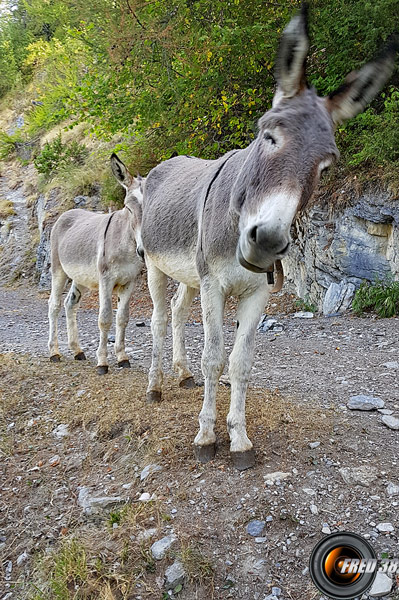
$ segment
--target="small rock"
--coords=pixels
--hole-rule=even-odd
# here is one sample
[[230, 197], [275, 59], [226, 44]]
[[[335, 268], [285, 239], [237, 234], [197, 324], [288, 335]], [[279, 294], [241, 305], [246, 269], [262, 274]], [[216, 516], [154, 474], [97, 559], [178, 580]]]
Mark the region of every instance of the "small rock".
[[381, 422], [387, 426], [389, 428], [393, 430], [399, 430], [399, 419], [395, 417], [388, 415], [383, 415], [381, 418]]
[[399, 362], [395, 361], [390, 361], [392, 362], [387, 362], [382, 365], [384, 367], [390, 369], [399, 369]]
[[322, 529], [322, 533], [327, 534], [327, 535], [331, 534], [331, 530], [327, 523], [324, 523]]
[[267, 539], [266, 537], [262, 536], [258, 537], [255, 537], [254, 541], [256, 542], [254, 543], [265, 543]]
[[376, 468], [371, 466], [362, 466], [358, 467], [353, 467], [355, 468], [345, 467], [338, 470], [345, 482], [350, 485], [353, 484], [358, 484], [367, 487], [374, 481], [377, 479], [378, 472]]
[[150, 464], [145, 467], [142, 471], [140, 475], [140, 480], [142, 481], [146, 479], [149, 475], [162, 470], [162, 466], [155, 464]]
[[250, 522], [249, 522], [247, 526], [246, 530], [248, 534], [254, 537], [258, 537], [261, 536], [266, 524], [265, 521], [258, 520], [254, 520]]
[[292, 318], [296, 318], [309, 319], [314, 317], [314, 313], [309, 311], [302, 311], [295, 313]]
[[86, 394], [86, 390], [84, 389], [80, 389], [82, 390], [78, 390], [76, 395], [80, 398], [81, 397], [82, 397]]
[[312, 504], [310, 506], [310, 510], [312, 514], [317, 515], [318, 513], [318, 509], [316, 505]]
[[115, 343], [115, 339], [116, 339], [114, 335], [108, 335], [108, 342], [111, 343]]
[[314, 442], [309, 443], [309, 448], [311, 449], [315, 449], [320, 446], [320, 442], [318, 441]]
[[86, 487], [81, 487], [79, 491], [78, 500], [78, 504], [82, 507], [86, 515], [96, 514], [111, 506], [125, 502], [121, 497], [117, 496], [114, 497], [110, 496], [95, 497], [90, 495], [90, 489]]
[[391, 415], [395, 412], [393, 410], [387, 409], [379, 409], [378, 412], [384, 415]]
[[18, 567], [20, 566], [28, 560], [29, 556], [26, 550], [20, 555], [19, 555], [16, 561], [16, 563]]
[[392, 579], [385, 574], [377, 571], [377, 575], [371, 588], [368, 592], [369, 596], [374, 597], [382, 597], [388, 594], [391, 590], [393, 584]]
[[378, 523], [376, 527], [378, 531], [382, 532], [383, 533], [390, 533], [394, 531], [394, 526], [390, 523]]
[[347, 407], [352, 410], [371, 411], [371, 410], [382, 409], [384, 406], [384, 401], [378, 398], [362, 394], [358, 394], [360, 395], [351, 396], [347, 404]]
[[173, 564], [168, 567], [165, 572], [165, 586], [167, 590], [173, 590], [177, 586], [183, 584], [185, 579], [186, 573], [182, 564], [178, 559]]
[[148, 540], [149, 539], [157, 534], [157, 529], [155, 528], [150, 528], [150, 529], [140, 532], [137, 537], [137, 540], [142, 541]]
[[277, 587], [272, 587], [272, 595], [277, 596], [275, 597], [279, 597], [281, 594], [281, 589]]
[[49, 462], [50, 466], [57, 466], [59, 464], [60, 460], [60, 456], [58, 455], [54, 455], [54, 456], [50, 458], [48, 462]]
[[169, 534], [171, 535], [166, 536], [160, 540], [156, 541], [151, 547], [151, 552], [154, 559], [158, 560], [162, 560], [169, 549], [175, 542], [178, 538], [173, 534]]
[[143, 493], [142, 493], [138, 500], [140, 502], [147, 502], [151, 500], [151, 495], [147, 492]]
[[399, 495], [399, 485], [397, 485], [391, 482], [389, 482], [387, 486], [387, 494], [390, 496], [395, 496]]
[[273, 521], [273, 517], [270, 515], [266, 517], [266, 522], [271, 522]]
[[275, 472], [264, 475], [264, 480], [265, 478], [266, 483], [272, 484], [276, 481], [281, 480], [279, 481], [284, 480], [290, 477], [291, 473], [281, 472]]
[[58, 438], [61, 439], [59, 438], [67, 437], [69, 434], [68, 428], [68, 424], [59, 424], [53, 431], [53, 435]]

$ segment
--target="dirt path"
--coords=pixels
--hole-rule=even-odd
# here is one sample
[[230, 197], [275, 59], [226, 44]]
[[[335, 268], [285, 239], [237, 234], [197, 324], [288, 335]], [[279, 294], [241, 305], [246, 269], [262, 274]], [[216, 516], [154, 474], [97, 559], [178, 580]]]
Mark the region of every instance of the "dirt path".
[[[257, 467], [240, 475], [230, 467], [224, 418], [228, 410], [229, 390], [220, 385], [217, 429], [219, 448], [216, 459], [204, 467], [196, 464], [191, 451], [203, 389], [180, 390], [168, 375], [163, 404], [149, 408], [143, 401], [151, 344], [147, 313], [144, 327], [137, 327], [137, 312], [127, 331], [133, 370], [118, 373], [114, 365], [106, 379], [95, 376], [94, 357], [97, 341], [96, 310], [84, 309], [80, 315], [82, 344], [90, 358], [86, 365], [72, 361], [66, 349], [65, 317], [60, 321], [62, 364], [50, 364], [47, 358], [47, 302], [32, 289], [0, 290], [0, 390], [2, 397], [0, 452], [5, 469], [1, 487], [0, 549], [3, 554], [4, 598], [32, 599], [73, 598], [72, 590], [80, 589], [82, 598], [162, 599], [172, 597], [184, 600], [239, 598], [264, 600], [277, 586], [280, 600], [312, 600], [321, 598], [308, 577], [307, 564], [314, 545], [326, 531], [349, 530], [369, 537], [378, 554], [397, 556], [399, 481], [397, 460], [399, 433], [381, 424], [381, 413], [352, 411], [345, 408], [350, 395], [363, 393], [380, 397], [394, 416], [399, 416], [398, 365], [399, 320], [360, 319], [351, 317], [300, 319], [283, 315], [273, 316], [283, 325], [283, 332], [257, 333], [255, 361], [248, 401], [248, 428], [257, 452]], [[203, 337], [201, 323], [187, 325], [188, 348], [196, 378], [200, 378], [200, 359]], [[164, 587], [165, 569], [178, 557], [187, 573], [182, 587], [168, 595]], [[152, 559], [151, 543], [172, 532], [178, 540], [163, 560]], [[82, 486], [91, 496], [115, 498], [93, 516], [83, 507]], [[246, 527], [255, 518], [266, 522], [259, 537], [249, 536]], [[163, 468], [141, 481], [140, 472], [151, 463]], [[226, 346], [230, 349], [235, 331], [231, 322], [225, 326]], [[377, 527], [381, 522], [393, 524], [393, 532], [381, 533]], [[169, 330], [165, 365], [172, 361]], [[267, 475], [279, 471], [285, 474], [273, 483]], [[57, 436], [59, 425], [68, 425], [66, 437]], [[153, 502], [138, 501], [145, 492]], [[64, 596], [54, 596], [62, 584]], [[59, 565], [69, 564], [68, 574]]]

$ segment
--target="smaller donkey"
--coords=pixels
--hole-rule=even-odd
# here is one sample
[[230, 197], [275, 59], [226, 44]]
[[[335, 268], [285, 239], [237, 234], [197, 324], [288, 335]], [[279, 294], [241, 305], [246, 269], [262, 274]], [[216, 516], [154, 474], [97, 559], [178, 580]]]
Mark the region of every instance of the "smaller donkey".
[[100, 340], [97, 352], [97, 371], [100, 375], [108, 373], [107, 349], [108, 333], [112, 323], [112, 292], [117, 291], [118, 301], [116, 324], [115, 352], [119, 367], [131, 367], [125, 349], [125, 332], [129, 317], [129, 303], [136, 279], [143, 266], [142, 256], [138, 256], [136, 238], [139, 234], [143, 180], [139, 175], [136, 179], [131, 175], [122, 161], [114, 153], [111, 157], [112, 171], [117, 180], [126, 190], [124, 208], [109, 214], [101, 214], [79, 209], [68, 210], [60, 216], [53, 227], [50, 238], [52, 286], [49, 302], [49, 340], [48, 344], [51, 362], [60, 362], [57, 327], [62, 295], [68, 278], [73, 281], [64, 303], [66, 313], [68, 342], [76, 360], [85, 360], [86, 356], [79, 345], [76, 315], [83, 292], [87, 289], [99, 291], [99, 318]]

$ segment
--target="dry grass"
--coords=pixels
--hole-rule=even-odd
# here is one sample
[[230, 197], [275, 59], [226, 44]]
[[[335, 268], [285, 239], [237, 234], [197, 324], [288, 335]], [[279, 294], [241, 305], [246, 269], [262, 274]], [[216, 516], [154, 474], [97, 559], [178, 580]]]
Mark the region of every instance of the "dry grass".
[[6, 219], [16, 214], [13, 204], [11, 201], [4, 199], [0, 199], [0, 219]]

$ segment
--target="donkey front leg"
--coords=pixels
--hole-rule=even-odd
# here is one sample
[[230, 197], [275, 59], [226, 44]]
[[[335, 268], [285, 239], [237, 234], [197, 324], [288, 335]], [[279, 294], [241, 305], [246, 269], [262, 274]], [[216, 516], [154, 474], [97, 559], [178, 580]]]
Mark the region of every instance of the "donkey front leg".
[[160, 402], [161, 398], [161, 391], [163, 378], [162, 365], [163, 349], [167, 326], [166, 297], [167, 276], [150, 262], [151, 261], [147, 259], [148, 286], [153, 303], [153, 311], [151, 323], [151, 328], [153, 341], [152, 356], [152, 361], [149, 373], [149, 380], [146, 397], [148, 403]]
[[48, 303], [49, 333], [49, 338], [48, 345], [50, 356], [50, 362], [60, 362], [60, 356], [58, 342], [58, 320], [61, 304], [62, 295], [67, 278], [66, 274], [59, 265], [59, 269], [52, 268], [52, 275], [51, 294]]
[[134, 287], [135, 281], [132, 281], [124, 286], [119, 287], [118, 292], [118, 305], [116, 319], [115, 353], [116, 355], [118, 367], [129, 368], [130, 364], [128, 357], [125, 350], [125, 335], [126, 329], [129, 319], [129, 304], [132, 293]]
[[66, 316], [68, 340], [68, 345], [74, 355], [75, 360], [86, 360], [86, 357], [79, 344], [77, 322], [77, 312], [81, 299], [83, 290], [77, 286], [75, 282], [73, 281], [70, 289], [64, 303]]
[[256, 328], [268, 298], [269, 292], [266, 286], [259, 288], [251, 295], [240, 299], [237, 311], [237, 329], [235, 343], [229, 361], [229, 376], [231, 384], [231, 399], [230, 410], [227, 417], [227, 426], [231, 442], [230, 449], [234, 466], [241, 471], [253, 466], [255, 461], [253, 446], [247, 435], [246, 428], [245, 407], [247, 387], [253, 360], [254, 344]]
[[223, 334], [223, 317], [225, 301], [225, 297], [215, 281], [204, 280], [201, 284], [201, 299], [205, 339], [202, 360], [202, 370], [204, 378], [204, 399], [202, 409], [199, 416], [200, 429], [194, 441], [194, 449], [196, 457], [199, 461], [205, 463], [214, 457], [216, 449], [216, 437], [214, 431], [216, 416], [216, 396], [219, 379], [225, 365], [225, 352]]
[[187, 388], [191, 388], [195, 387], [195, 382], [192, 374], [188, 366], [186, 352], [184, 331], [190, 305], [198, 290], [181, 283], [171, 301], [172, 315], [173, 351], [173, 368], [177, 373], [180, 387]]
[[100, 303], [98, 323], [100, 334], [100, 339], [97, 351], [97, 374], [102, 375], [108, 373], [107, 344], [108, 342], [108, 335], [112, 322], [112, 294], [114, 282], [109, 281], [106, 277], [101, 277], [99, 283], [99, 305]]

